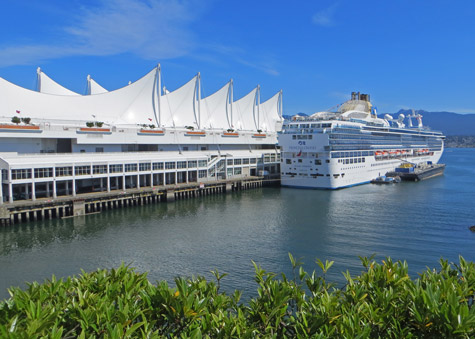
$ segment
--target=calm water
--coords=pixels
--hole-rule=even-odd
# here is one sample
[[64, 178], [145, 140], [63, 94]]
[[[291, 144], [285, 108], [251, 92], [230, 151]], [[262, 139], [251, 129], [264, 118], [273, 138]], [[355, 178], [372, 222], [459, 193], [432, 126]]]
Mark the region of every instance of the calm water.
[[475, 149], [447, 149], [442, 160], [447, 166], [444, 176], [417, 183], [404, 183], [386, 186], [366, 185], [335, 191], [301, 190], [285, 188], [268, 188], [182, 201], [110, 211], [81, 218], [47, 221], [17, 225], [0, 229], [0, 298], [8, 297], [7, 288], [13, 285], [24, 286], [25, 281], [43, 280], [54, 274], [60, 277], [79, 273], [81, 268], [87, 271], [117, 266], [124, 262], [148, 272], [151, 281], [165, 279], [171, 282], [175, 276], [205, 275], [210, 278], [209, 271], [215, 269], [229, 273], [224, 282], [226, 290], [243, 289], [248, 296], [255, 292], [251, 259], [270, 271], [290, 273], [288, 252], [304, 259], [307, 269], [314, 269], [314, 258], [336, 260], [328, 278], [339, 283], [343, 282], [342, 271], [361, 272], [358, 256], [376, 254], [378, 260], [385, 256], [408, 261], [413, 275], [427, 267], [436, 267], [440, 256], [455, 261], [460, 254], [469, 260], [475, 261], [475, 233], [469, 232], [468, 227], [475, 224]]

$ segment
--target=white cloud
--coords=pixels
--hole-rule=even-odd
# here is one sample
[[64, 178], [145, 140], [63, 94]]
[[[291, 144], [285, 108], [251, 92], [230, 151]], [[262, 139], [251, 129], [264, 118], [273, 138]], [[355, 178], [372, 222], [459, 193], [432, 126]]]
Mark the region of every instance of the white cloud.
[[336, 3], [331, 6], [318, 12], [313, 15], [312, 20], [314, 24], [319, 25], [325, 27], [330, 27], [335, 25], [334, 17], [336, 9], [337, 9], [338, 5], [338, 3]]
[[23, 64], [37, 63], [42, 60], [81, 55], [97, 56], [112, 55], [129, 52], [146, 59], [162, 59], [178, 57], [188, 54], [194, 47], [194, 35], [189, 25], [200, 16], [202, 5], [198, 6], [192, 2], [159, 0], [104, 0], [99, 7], [89, 8], [82, 8], [74, 18], [71, 26], [65, 27], [61, 39], [68, 42], [60, 44], [24, 45], [0, 47], [0, 67]]

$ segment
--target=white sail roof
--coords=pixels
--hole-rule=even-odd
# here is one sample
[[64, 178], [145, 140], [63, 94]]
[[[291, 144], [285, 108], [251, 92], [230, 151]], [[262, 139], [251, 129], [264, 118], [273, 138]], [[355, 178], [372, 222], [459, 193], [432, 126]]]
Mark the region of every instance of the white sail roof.
[[200, 105], [202, 126], [206, 128], [217, 128], [228, 129], [233, 127], [233, 124], [231, 120], [231, 109], [229, 103], [229, 98], [231, 87], [232, 82], [230, 81], [220, 89], [214, 93], [205, 98], [201, 99]]
[[88, 89], [87, 94], [90, 95], [99, 94], [108, 92], [108, 90], [103, 87], [96, 82], [89, 74], [87, 78], [88, 85]]
[[200, 124], [196, 96], [196, 86], [198, 78], [198, 74], [185, 84], [174, 91], [162, 95], [160, 101], [160, 125], [167, 127], [182, 127], [189, 126], [198, 127]]
[[13, 116], [17, 110], [24, 116], [32, 118], [32, 121], [59, 121], [70, 120], [89, 121], [94, 120], [112, 124], [135, 124], [150, 123], [150, 118], [155, 122], [154, 96], [156, 75], [157, 71], [154, 69], [137, 81], [130, 85], [114, 91], [91, 96], [71, 95], [52, 95], [29, 90], [18, 86], [0, 78], [0, 116], [7, 117]]
[[259, 110], [260, 124], [261, 129], [270, 132], [274, 132], [278, 129], [277, 124], [282, 122], [282, 118], [280, 114], [279, 103], [281, 96], [281, 91], [280, 91], [266, 101], [260, 104]]
[[78, 96], [81, 95], [68, 89], [64, 87], [58, 83], [53, 80], [48, 76], [39, 68], [37, 69], [38, 79], [38, 92], [49, 94], [58, 95], [66, 95]]
[[256, 117], [257, 113], [256, 98], [258, 88], [257, 87], [240, 99], [233, 103], [233, 119], [235, 122], [235, 128], [242, 130], [257, 130], [258, 126]]

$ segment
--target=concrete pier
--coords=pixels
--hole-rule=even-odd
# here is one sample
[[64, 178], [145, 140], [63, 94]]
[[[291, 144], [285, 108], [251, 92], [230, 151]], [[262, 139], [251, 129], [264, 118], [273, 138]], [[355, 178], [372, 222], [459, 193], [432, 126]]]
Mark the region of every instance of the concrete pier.
[[10, 203], [6, 203], [0, 206], [0, 225], [7, 225], [29, 221], [82, 216], [94, 213], [99, 213], [105, 210], [164, 202], [172, 203], [177, 200], [188, 199], [217, 194], [224, 194], [243, 190], [254, 189], [269, 185], [279, 184], [280, 180], [265, 180], [260, 177], [251, 177], [246, 179], [234, 180], [222, 180], [203, 183], [181, 184], [150, 187], [143, 187], [138, 189], [114, 190], [107, 192], [100, 192], [80, 194], [52, 199], [48, 198], [38, 198], [34, 201], [21, 201]]

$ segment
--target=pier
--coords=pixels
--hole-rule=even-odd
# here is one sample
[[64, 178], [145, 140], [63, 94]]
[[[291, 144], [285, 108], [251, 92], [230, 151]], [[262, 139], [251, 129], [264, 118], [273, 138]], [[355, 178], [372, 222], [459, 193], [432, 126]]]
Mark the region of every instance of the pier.
[[222, 194], [238, 191], [259, 188], [265, 186], [278, 184], [279, 179], [269, 179], [262, 177], [249, 177], [245, 179], [233, 180], [219, 180], [211, 182], [156, 186], [137, 189], [118, 190], [107, 192], [96, 192], [80, 194], [52, 199], [48, 198], [41, 198], [34, 201], [19, 201], [0, 205], [0, 225], [7, 225], [24, 222], [57, 218], [64, 218], [82, 216], [101, 212], [105, 210], [123, 208], [134, 206], [152, 204], [200, 197], [209, 195]]

